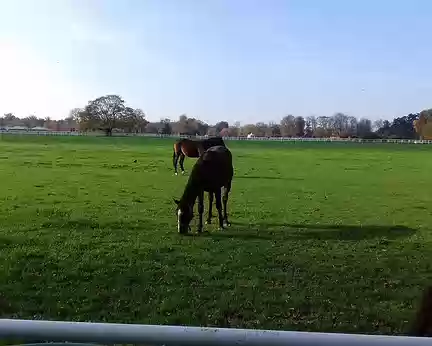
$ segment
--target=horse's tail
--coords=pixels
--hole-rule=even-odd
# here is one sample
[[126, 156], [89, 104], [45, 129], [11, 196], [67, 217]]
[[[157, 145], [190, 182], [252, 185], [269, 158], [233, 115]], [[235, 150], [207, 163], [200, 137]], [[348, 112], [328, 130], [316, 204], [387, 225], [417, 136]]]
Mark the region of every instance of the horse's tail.
[[197, 146], [198, 157], [200, 157], [204, 154], [205, 150], [204, 146], [200, 141], [199, 143], [198, 141]]

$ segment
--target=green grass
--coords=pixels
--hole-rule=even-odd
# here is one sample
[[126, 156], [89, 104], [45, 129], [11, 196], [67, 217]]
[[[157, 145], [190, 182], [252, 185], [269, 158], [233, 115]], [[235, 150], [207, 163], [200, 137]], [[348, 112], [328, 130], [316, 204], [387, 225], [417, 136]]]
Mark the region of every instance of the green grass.
[[[187, 177], [174, 176], [171, 161], [172, 140], [132, 138], [72, 138], [1, 136], [0, 142], [0, 318], [56, 319], [82, 321], [192, 325], [342, 332], [404, 333], [410, 324], [422, 291], [432, 280], [432, 195], [430, 191], [432, 164], [432, 147], [415, 145], [311, 143], [226, 142], [234, 155], [235, 175], [229, 202], [229, 211], [232, 227], [223, 231], [216, 231], [217, 223], [204, 227], [211, 232], [203, 236], [184, 237], [177, 235], [174, 198], [181, 196]], [[186, 170], [190, 171], [195, 159], [185, 159]]]

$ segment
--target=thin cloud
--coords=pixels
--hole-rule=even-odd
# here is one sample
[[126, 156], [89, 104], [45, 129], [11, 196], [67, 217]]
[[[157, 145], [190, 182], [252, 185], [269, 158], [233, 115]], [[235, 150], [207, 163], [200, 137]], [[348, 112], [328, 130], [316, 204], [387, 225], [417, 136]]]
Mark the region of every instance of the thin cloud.
[[102, 30], [98, 28], [88, 26], [83, 24], [73, 23], [70, 28], [70, 32], [72, 40], [88, 42], [97, 42], [108, 43], [114, 41], [116, 37], [111, 33]]
[[96, 43], [109, 44], [121, 41], [123, 42], [127, 41], [129, 42], [134, 39], [134, 35], [129, 33], [118, 30], [114, 31], [100, 26], [91, 25], [80, 23], [71, 23], [70, 30], [71, 40], [87, 43]]

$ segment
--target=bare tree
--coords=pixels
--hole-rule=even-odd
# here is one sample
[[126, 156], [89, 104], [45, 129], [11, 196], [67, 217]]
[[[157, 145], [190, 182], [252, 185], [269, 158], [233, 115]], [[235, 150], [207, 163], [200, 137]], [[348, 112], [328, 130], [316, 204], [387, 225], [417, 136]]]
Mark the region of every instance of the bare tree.
[[308, 116], [306, 119], [306, 123], [310, 128], [310, 130], [312, 133], [315, 132], [315, 131], [317, 127], [317, 120], [315, 116]]
[[281, 132], [280, 125], [276, 123], [272, 122], [270, 122], [267, 127], [267, 133], [266, 135], [270, 137], [279, 137], [281, 136]]
[[299, 137], [303, 137], [305, 133], [305, 127], [306, 123], [304, 118], [300, 116], [297, 116], [295, 119], [295, 136]]
[[29, 116], [22, 119], [21, 120], [24, 126], [28, 128], [32, 128], [37, 126], [38, 120], [38, 118], [36, 116], [32, 115]]
[[251, 133], [255, 135], [258, 131], [255, 124], [247, 124], [240, 128], [240, 135], [242, 136], [246, 136]]
[[256, 129], [254, 135], [260, 137], [262, 137], [267, 136], [268, 130], [268, 125], [263, 122], [257, 122], [255, 126]]
[[318, 116], [320, 117], [316, 118], [317, 126], [314, 132], [314, 136], [319, 137], [327, 137], [331, 136], [332, 132], [332, 120], [330, 117], [324, 116]]
[[383, 127], [384, 125], [384, 120], [380, 119], [378, 119], [373, 122], [372, 130], [376, 132], [377, 131]]
[[280, 128], [282, 136], [287, 137], [291, 137], [296, 135], [296, 128], [295, 117], [292, 115], [287, 115], [281, 120], [280, 124]]

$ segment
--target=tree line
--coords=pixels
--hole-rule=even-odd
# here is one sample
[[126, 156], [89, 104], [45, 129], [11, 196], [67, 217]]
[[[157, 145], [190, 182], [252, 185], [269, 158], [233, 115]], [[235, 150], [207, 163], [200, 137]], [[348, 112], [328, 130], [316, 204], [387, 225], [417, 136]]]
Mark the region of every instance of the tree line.
[[0, 118], [0, 127], [15, 125], [31, 128], [36, 127], [45, 127], [52, 130], [75, 131], [103, 131], [108, 137], [114, 132], [137, 133], [171, 134], [208, 136], [246, 136], [250, 134], [259, 137], [331, 137], [372, 139], [377, 138], [394, 138], [411, 139], [432, 136], [432, 109], [395, 118], [391, 121], [385, 120], [372, 121], [366, 118], [358, 118], [341, 113], [336, 113], [331, 116], [310, 116], [305, 118], [301, 116], [287, 115], [279, 122], [248, 124], [242, 125], [238, 122], [230, 124], [226, 121], [221, 121], [215, 124], [208, 124], [196, 118], [190, 118], [186, 114], [180, 115], [176, 121], [166, 118], [156, 122], [149, 122], [146, 118], [144, 110], [128, 107], [120, 95], [105, 95], [90, 101], [85, 107], [72, 109], [67, 118], [60, 120], [42, 119], [33, 115], [20, 119], [9, 113]]

